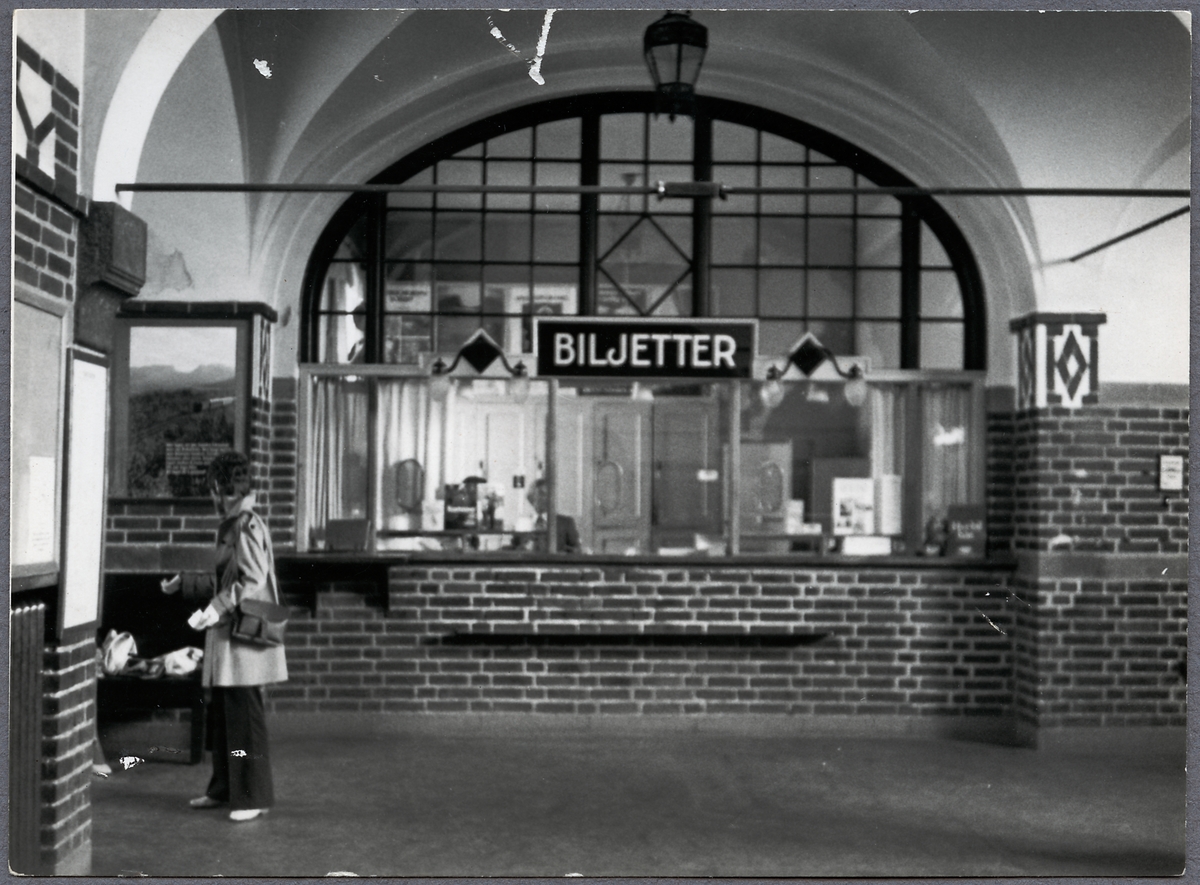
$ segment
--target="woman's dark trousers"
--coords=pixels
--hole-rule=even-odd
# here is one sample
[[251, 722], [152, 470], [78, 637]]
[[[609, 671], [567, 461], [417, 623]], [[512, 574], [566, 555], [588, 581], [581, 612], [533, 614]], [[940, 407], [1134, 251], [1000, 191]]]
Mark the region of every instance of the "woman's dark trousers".
[[273, 786], [269, 754], [263, 690], [258, 686], [244, 687], [212, 687], [211, 692], [212, 699], [208, 709], [208, 724], [209, 746], [212, 752], [213, 773], [206, 792], [208, 797], [229, 802], [232, 810], [270, 808], [274, 803]]

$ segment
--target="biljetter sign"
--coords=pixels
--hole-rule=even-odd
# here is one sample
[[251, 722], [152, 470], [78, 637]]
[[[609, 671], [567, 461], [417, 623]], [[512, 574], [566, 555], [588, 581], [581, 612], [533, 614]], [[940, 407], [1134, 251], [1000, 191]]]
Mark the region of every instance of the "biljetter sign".
[[756, 323], [752, 320], [684, 320], [577, 318], [535, 318], [535, 331], [537, 376], [544, 377], [718, 378], [751, 378], [756, 344]]

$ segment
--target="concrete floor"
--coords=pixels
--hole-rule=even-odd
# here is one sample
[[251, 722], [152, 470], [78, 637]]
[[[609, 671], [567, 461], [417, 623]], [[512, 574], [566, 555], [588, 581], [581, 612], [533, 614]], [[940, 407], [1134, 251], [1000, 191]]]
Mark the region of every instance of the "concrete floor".
[[716, 876], [721, 877], [1174, 876], [1184, 869], [1184, 738], [1139, 743], [1126, 737], [1101, 747], [1030, 750], [961, 740], [819, 735], [785, 724], [608, 721], [565, 717], [332, 719], [323, 716], [271, 719], [277, 805], [269, 816], [251, 823], [231, 824], [223, 811], [191, 811], [186, 802], [205, 788], [209, 767], [149, 762], [124, 770], [113, 757], [114, 775], [94, 781], [93, 875], [208, 876], [319, 876], [334, 872], [398, 876]]

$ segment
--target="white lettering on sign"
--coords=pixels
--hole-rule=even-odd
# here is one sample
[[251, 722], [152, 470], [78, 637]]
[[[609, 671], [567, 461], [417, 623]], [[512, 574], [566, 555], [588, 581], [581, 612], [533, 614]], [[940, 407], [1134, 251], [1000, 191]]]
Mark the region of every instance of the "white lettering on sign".
[[652, 365], [650, 361], [642, 355], [649, 345], [647, 338], [650, 337], [643, 333], [637, 333], [632, 336], [632, 353], [630, 361], [630, 365], [636, 367], [649, 367]]
[[[626, 365], [639, 368], [719, 368], [735, 369], [736, 338], [725, 333], [620, 333], [609, 346], [604, 346], [598, 333], [581, 333], [573, 337], [571, 333], [556, 332], [553, 337], [553, 363], [555, 367], [579, 366], [588, 367], [621, 367]], [[613, 341], [612, 337], [606, 337], [606, 343]]]
[[555, 352], [554, 361], [556, 365], [571, 365], [576, 359], [574, 346], [571, 335], [566, 333], [556, 333], [554, 337], [554, 344]]

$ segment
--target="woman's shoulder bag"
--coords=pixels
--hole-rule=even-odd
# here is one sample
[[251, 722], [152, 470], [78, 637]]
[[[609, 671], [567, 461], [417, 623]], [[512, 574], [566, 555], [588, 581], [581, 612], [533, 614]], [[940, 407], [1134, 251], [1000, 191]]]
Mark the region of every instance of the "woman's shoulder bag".
[[[286, 625], [291, 609], [280, 603], [269, 539], [266, 541], [269, 561], [268, 578], [274, 601], [251, 599], [240, 600], [233, 614], [231, 638], [236, 641], [255, 646], [269, 648], [283, 645]], [[237, 528], [238, 533], [244, 528], [240, 519]]]

